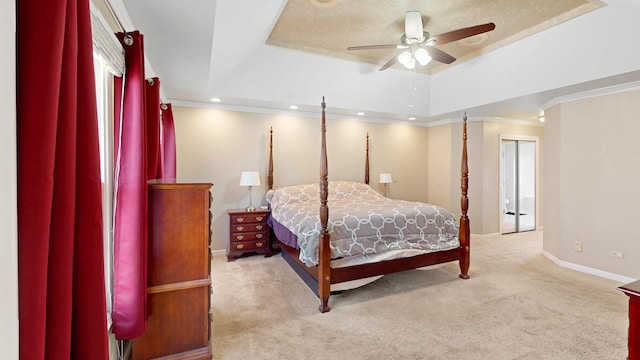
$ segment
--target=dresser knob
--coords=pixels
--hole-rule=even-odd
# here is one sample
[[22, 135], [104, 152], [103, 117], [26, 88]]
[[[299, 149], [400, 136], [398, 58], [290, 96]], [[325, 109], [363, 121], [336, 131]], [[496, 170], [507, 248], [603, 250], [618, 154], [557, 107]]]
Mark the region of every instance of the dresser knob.
[[242, 222], [245, 220], [241, 217], [239, 217], [235, 220], [238, 222]]
[[263, 217], [261, 216], [259, 216], [257, 217], [256, 218], [257, 221], [262, 221], [263, 219]]
[[237, 240], [243, 240], [244, 236], [242, 235], [238, 235], [236, 236]]
[[263, 234], [256, 234], [256, 238], [260, 239], [261, 238], [263, 237]]
[[263, 243], [261, 242], [259, 242], [257, 243], [256, 244], [257, 247], [262, 247], [263, 245]]
[[244, 246], [244, 244], [236, 244], [236, 246], [238, 249], [242, 249]]
[[258, 230], [262, 230], [263, 226], [264, 225], [257, 225], [256, 228]]
[[237, 231], [243, 231], [244, 227], [242, 226], [237, 226]]

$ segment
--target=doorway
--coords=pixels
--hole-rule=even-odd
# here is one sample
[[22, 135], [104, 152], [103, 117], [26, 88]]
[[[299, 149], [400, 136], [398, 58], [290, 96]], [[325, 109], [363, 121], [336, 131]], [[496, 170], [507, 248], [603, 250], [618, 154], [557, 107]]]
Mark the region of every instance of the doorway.
[[500, 187], [501, 221], [501, 233], [505, 234], [536, 230], [536, 189], [537, 169], [536, 165], [537, 145], [537, 140], [503, 137], [501, 141], [500, 175], [501, 181]]

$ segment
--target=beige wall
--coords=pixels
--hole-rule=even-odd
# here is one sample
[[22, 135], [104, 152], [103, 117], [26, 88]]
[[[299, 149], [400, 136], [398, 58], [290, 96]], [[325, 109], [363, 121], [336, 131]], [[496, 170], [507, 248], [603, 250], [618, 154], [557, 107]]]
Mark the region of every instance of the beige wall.
[[[269, 127], [274, 128], [274, 186], [317, 182], [319, 177], [320, 125], [320, 114], [309, 116], [262, 114], [203, 108], [175, 107], [178, 161], [178, 180], [213, 182], [213, 249], [226, 249], [228, 245], [228, 218], [225, 210], [244, 208], [249, 204], [248, 190], [238, 186], [240, 171], [255, 170], [260, 172], [263, 184], [253, 189], [253, 205], [266, 205], [263, 199], [266, 189]], [[362, 181], [364, 176], [365, 142], [366, 133], [370, 134], [370, 147], [371, 185], [382, 192], [383, 188], [377, 183], [379, 172], [393, 173], [394, 183], [388, 187], [389, 197], [433, 203], [451, 209], [459, 218], [460, 212], [460, 160], [462, 144], [462, 122], [428, 127], [332, 119], [327, 115], [327, 143], [330, 180], [343, 180]], [[468, 123], [469, 188], [471, 231], [475, 234], [499, 233], [499, 182], [494, 179], [499, 173], [500, 136], [506, 134], [542, 138], [542, 127], [521, 125], [490, 121], [474, 121]]]
[[[544, 249], [560, 260], [636, 279], [640, 278], [640, 245], [636, 228], [640, 190], [637, 184], [640, 174], [640, 162], [637, 157], [640, 152], [638, 137], [640, 130], [640, 89], [563, 103], [546, 111], [545, 140], [545, 210], [547, 214], [544, 235]], [[624, 251], [624, 259], [610, 257], [610, 250]], [[582, 242], [582, 252], [575, 252], [572, 245], [577, 241]]]
[[0, 347], [3, 359], [19, 359], [19, 343], [18, 332], [19, 328], [18, 309], [17, 240], [17, 198], [16, 139], [15, 76], [15, 2], [4, 1], [0, 3], [0, 51], [3, 55], [0, 58], [0, 110], [3, 120], [0, 126], [0, 166], [3, 170], [0, 174], [0, 230], [1, 234], [0, 249], [0, 287], [0, 308], [4, 311], [0, 312]]
[[[266, 188], [269, 127], [274, 128], [274, 180], [275, 186], [317, 182], [319, 178], [320, 136], [320, 113], [307, 117], [229, 111], [225, 110], [183, 107], [174, 107], [177, 149], [177, 172], [179, 181], [213, 182], [213, 207], [212, 242], [214, 250], [226, 249], [228, 245], [228, 217], [225, 210], [247, 207], [249, 200], [248, 190], [238, 186], [240, 172], [246, 170], [260, 171], [262, 185], [253, 189], [254, 205], [266, 204], [263, 199]], [[367, 131], [370, 136], [370, 149], [371, 185], [382, 192], [382, 188], [378, 183], [379, 172], [393, 173], [394, 183], [389, 186], [389, 197], [421, 201], [428, 201], [428, 128], [408, 125], [375, 123], [347, 120], [336, 120], [327, 115], [327, 143], [330, 180], [341, 180], [364, 181], [365, 141]]]
[[[453, 124], [448, 124], [430, 128], [428, 140], [428, 162], [429, 170], [428, 174], [429, 202], [452, 210], [459, 216], [459, 197], [457, 202], [452, 199], [452, 189], [459, 189], [459, 165], [457, 170], [452, 162], [453, 153], [452, 150], [452, 132]], [[452, 187], [452, 179], [457, 178], [451, 172], [457, 173], [458, 185]]]
[[[491, 234], [500, 232], [500, 185], [500, 138], [505, 135], [537, 139], [542, 144], [543, 132], [543, 127], [494, 121], [469, 121], [467, 130], [468, 144], [469, 186], [468, 192], [469, 202], [468, 214], [473, 234]], [[452, 210], [458, 217], [460, 214], [460, 175], [462, 140], [462, 123], [456, 123], [429, 127], [429, 201]], [[538, 211], [538, 226], [542, 224], [542, 212]], [[539, 153], [539, 161], [543, 157]]]

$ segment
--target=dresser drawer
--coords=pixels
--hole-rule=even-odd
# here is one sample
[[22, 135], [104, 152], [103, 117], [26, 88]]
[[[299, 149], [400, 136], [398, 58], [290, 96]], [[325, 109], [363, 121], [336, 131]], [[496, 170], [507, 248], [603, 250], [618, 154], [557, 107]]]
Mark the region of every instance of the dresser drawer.
[[266, 223], [267, 214], [263, 213], [255, 214], [250, 214], [247, 213], [243, 214], [235, 214], [231, 215], [231, 224], [235, 225], [236, 224], [260, 223]]
[[231, 227], [231, 232], [233, 233], [252, 232], [259, 232], [268, 230], [268, 226], [264, 223], [250, 223], [246, 224], [232, 224]]
[[267, 233], [266, 231], [262, 232], [232, 233], [231, 238], [232, 242], [244, 241], [255, 240], [259, 241], [264, 240], [268, 240], [268, 232]]
[[232, 251], [242, 251], [242, 252], [258, 250], [263, 249], [267, 249], [269, 245], [267, 239], [263, 240], [258, 240], [246, 241], [232, 242], [230, 245]]

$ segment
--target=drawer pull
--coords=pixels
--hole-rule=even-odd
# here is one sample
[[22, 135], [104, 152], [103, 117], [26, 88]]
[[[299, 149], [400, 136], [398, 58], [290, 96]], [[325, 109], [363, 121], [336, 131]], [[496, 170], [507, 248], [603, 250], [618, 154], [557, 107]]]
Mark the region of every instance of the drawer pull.
[[236, 244], [236, 246], [238, 249], [242, 249], [244, 246], [244, 244]]
[[238, 240], [243, 240], [244, 236], [242, 235], [237, 235], [236, 238]]
[[258, 221], [263, 221], [263, 216], [257, 216], [256, 219]]
[[262, 230], [263, 226], [264, 225], [257, 225], [256, 228], [258, 230]]
[[261, 238], [263, 237], [263, 234], [256, 234], [256, 238], [260, 239]]
[[243, 231], [244, 227], [242, 226], [237, 226], [237, 231]]
[[263, 243], [261, 242], [259, 242], [257, 243], [256, 244], [257, 247], [262, 247], [263, 245]]
[[239, 217], [235, 220], [240, 223], [244, 221], [244, 218], [243, 217]]

